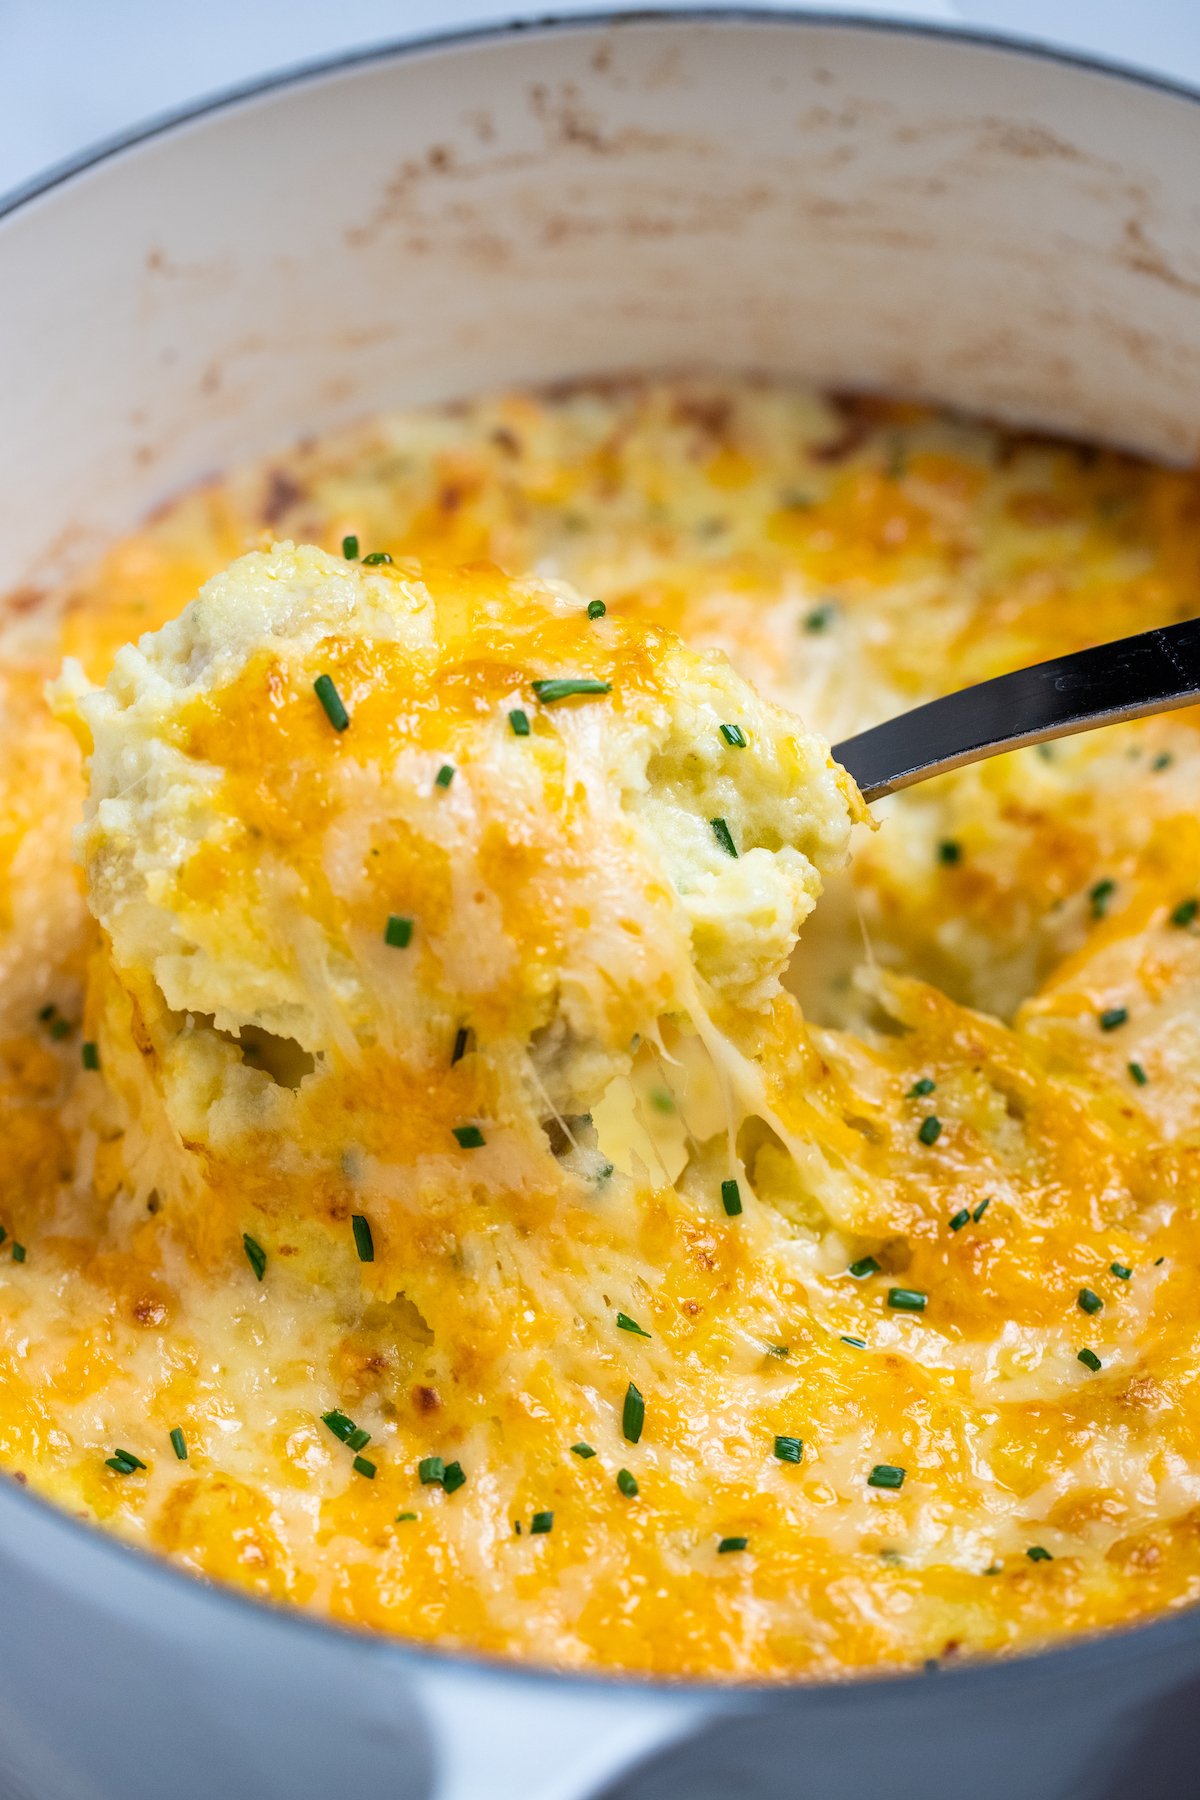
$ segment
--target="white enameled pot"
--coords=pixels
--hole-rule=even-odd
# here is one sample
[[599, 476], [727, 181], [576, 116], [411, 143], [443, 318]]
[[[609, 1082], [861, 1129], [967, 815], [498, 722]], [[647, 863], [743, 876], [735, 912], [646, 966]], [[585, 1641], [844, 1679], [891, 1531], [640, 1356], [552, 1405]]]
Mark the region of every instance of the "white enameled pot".
[[[601, 372], [674, 368], [783, 370], [837, 385], [889, 389], [1187, 459], [1200, 448], [1200, 100], [1132, 75], [992, 40], [812, 15], [712, 14], [570, 20], [397, 47], [255, 87], [141, 134], [16, 195], [0, 218], [0, 590], [38, 592], [154, 504], [194, 478], [374, 409]], [[1011, 1662], [834, 1686], [761, 1689], [583, 1679], [532, 1673], [352, 1635], [209, 1588], [115, 1543], [7, 1481], [0, 1483], [0, 1800], [669, 1800], [1073, 1800], [1151, 1800], [1200, 1793], [1200, 1614]]]

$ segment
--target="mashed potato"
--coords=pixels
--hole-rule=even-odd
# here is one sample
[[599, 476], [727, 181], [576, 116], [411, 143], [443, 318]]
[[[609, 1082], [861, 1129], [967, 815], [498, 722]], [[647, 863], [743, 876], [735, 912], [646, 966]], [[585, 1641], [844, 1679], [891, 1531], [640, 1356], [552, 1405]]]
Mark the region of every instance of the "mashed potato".
[[[844, 1673], [1012, 1649], [1151, 1616], [1200, 1598], [1200, 1107], [1200, 741], [1189, 713], [1122, 727], [964, 770], [880, 804], [871, 833], [824, 748], [850, 731], [974, 679], [1192, 612], [1200, 547], [1198, 478], [908, 407], [734, 380], [648, 383], [385, 417], [182, 496], [96, 567], [5, 650], [7, 732], [0, 776], [0, 1463], [60, 1503], [189, 1570], [351, 1625], [569, 1666], [771, 1678]], [[92, 768], [39, 696], [64, 654], [80, 663], [55, 690]]]

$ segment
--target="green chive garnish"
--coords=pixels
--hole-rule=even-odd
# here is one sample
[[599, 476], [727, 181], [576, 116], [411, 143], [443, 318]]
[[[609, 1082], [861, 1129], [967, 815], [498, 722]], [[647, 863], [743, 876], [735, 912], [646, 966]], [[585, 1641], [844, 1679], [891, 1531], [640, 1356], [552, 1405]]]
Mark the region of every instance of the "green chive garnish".
[[891, 1309], [912, 1312], [923, 1312], [927, 1304], [927, 1296], [923, 1291], [894, 1287], [888, 1290], [887, 1303]]
[[1170, 915], [1171, 924], [1177, 927], [1185, 927], [1194, 921], [1200, 908], [1200, 900], [1194, 897], [1189, 897], [1177, 905]]
[[616, 1483], [621, 1493], [628, 1498], [636, 1497], [639, 1492], [638, 1484], [632, 1473], [627, 1468], [623, 1468], [618, 1471], [616, 1478]]
[[917, 1133], [919, 1141], [926, 1146], [932, 1146], [940, 1136], [942, 1128], [940, 1120], [935, 1115], [929, 1115], [923, 1121]]
[[728, 825], [723, 816], [710, 820], [710, 826], [717, 841], [725, 852], [735, 859], [739, 856]]
[[774, 1441], [774, 1455], [778, 1460], [791, 1464], [801, 1464], [803, 1455], [803, 1441], [796, 1437], [776, 1435]]
[[354, 1214], [351, 1220], [354, 1239], [359, 1260], [363, 1263], [370, 1263], [374, 1261], [374, 1249], [372, 1229], [366, 1216]]
[[411, 1511], [400, 1512], [396, 1516], [395, 1523], [408, 1522], [412, 1522], [418, 1520], [418, 1513]]
[[847, 1272], [855, 1279], [863, 1279], [879, 1272], [881, 1267], [878, 1261], [872, 1256], [868, 1255], [850, 1264]]
[[353, 1460], [352, 1469], [360, 1475], [368, 1479], [374, 1479], [376, 1474], [376, 1464], [368, 1459], [360, 1455], [356, 1455]]
[[465, 1484], [466, 1476], [461, 1464], [456, 1460], [446, 1464], [442, 1484], [443, 1490], [448, 1496], [456, 1491]]
[[446, 1466], [442, 1458], [437, 1456], [431, 1456], [421, 1460], [418, 1465], [418, 1476], [422, 1485], [441, 1485], [445, 1476]]
[[732, 1217], [740, 1215], [743, 1210], [739, 1184], [736, 1178], [727, 1178], [721, 1182], [721, 1195], [724, 1212], [728, 1216]]
[[1115, 1007], [1106, 1010], [1099, 1015], [1098, 1023], [1101, 1030], [1106, 1032], [1114, 1030], [1128, 1021], [1128, 1010], [1124, 1007]]
[[340, 1410], [334, 1409], [321, 1415], [322, 1421], [333, 1434], [342, 1442], [347, 1442], [355, 1430], [354, 1422]]
[[866, 1348], [866, 1342], [858, 1337], [846, 1335], [842, 1335], [840, 1341], [852, 1347], [861, 1348]]
[[347, 560], [357, 560], [359, 552], [359, 538], [353, 534], [342, 537], [342, 555]]
[[991, 1202], [991, 1195], [983, 1199], [975, 1209], [972, 1216], [975, 1223], [979, 1223]]
[[822, 632], [834, 619], [836, 611], [835, 607], [831, 605], [824, 605], [811, 610], [804, 619], [804, 628], [807, 632], [814, 633]]
[[639, 1442], [644, 1425], [645, 1405], [643, 1396], [634, 1384], [630, 1381], [624, 1399], [622, 1417], [622, 1431], [626, 1440], [634, 1444]]
[[384, 551], [378, 551], [367, 554], [362, 560], [364, 565], [373, 566], [392, 563], [392, 558], [390, 554]]
[[1089, 893], [1092, 915], [1096, 920], [1105, 917], [1109, 901], [1116, 890], [1116, 883], [1111, 879], [1104, 879], [1094, 884]]
[[571, 1446], [571, 1452], [583, 1460], [587, 1460], [594, 1457], [597, 1454], [593, 1447], [583, 1441], [581, 1441]]
[[469, 1036], [469, 1028], [461, 1025], [456, 1032], [451, 1059], [451, 1066], [457, 1063], [467, 1051]]
[[21, 1264], [25, 1263], [27, 1254], [25, 1246], [14, 1240], [12, 1247], [11, 1254], [13, 1262]]
[[258, 1281], [263, 1281], [267, 1259], [266, 1253], [259, 1243], [250, 1235], [244, 1233], [242, 1239], [245, 1253]]
[[1130, 1268], [1117, 1262], [1110, 1264], [1110, 1271], [1117, 1279], [1126, 1280], [1130, 1279], [1132, 1272]]
[[531, 687], [538, 700], [544, 705], [550, 705], [570, 697], [607, 695], [612, 692], [611, 683], [592, 678], [553, 678], [532, 681]]
[[744, 1536], [729, 1536], [721, 1539], [717, 1546], [717, 1555], [744, 1551], [748, 1545], [748, 1538]]
[[483, 1147], [486, 1139], [478, 1125], [471, 1124], [452, 1128], [453, 1134], [461, 1148], [468, 1149]]
[[1170, 753], [1166, 752], [1162, 752], [1156, 756], [1151, 766], [1154, 772], [1160, 772], [1168, 768], [1171, 764], [1173, 759]]
[[645, 1330], [627, 1314], [619, 1310], [616, 1315], [616, 1323], [618, 1328], [644, 1338], [650, 1338], [651, 1334]]
[[969, 1222], [971, 1217], [970, 1210], [963, 1208], [949, 1219], [949, 1229], [953, 1232], [957, 1232]]
[[1139, 1061], [1131, 1061], [1127, 1066], [1130, 1076], [1136, 1085], [1143, 1086], [1147, 1085], [1149, 1078], [1143, 1066]]
[[518, 708], [510, 711], [508, 717], [512, 734], [518, 737], [528, 737], [531, 732], [530, 720], [524, 710]]
[[327, 674], [321, 674], [314, 682], [314, 690], [330, 722], [336, 731], [341, 732], [346, 730], [350, 721], [349, 716], [338, 694], [332, 678]]
[[95, 1042], [82, 1042], [81, 1047], [81, 1055], [82, 1067], [89, 1071], [98, 1071], [100, 1067], [100, 1061], [98, 1048]]
[[60, 1017], [55, 1019], [50, 1026], [50, 1035], [53, 1040], [60, 1041], [70, 1034], [72, 1028], [68, 1020]]
[[534, 1514], [530, 1521], [530, 1535], [540, 1535], [550, 1533], [553, 1527], [554, 1515], [553, 1511], [543, 1511]]
[[604, 616], [606, 612], [606, 607], [604, 602], [600, 600], [593, 600], [588, 603], [587, 610], [587, 615], [590, 620], [594, 620]]
[[746, 747], [747, 740], [742, 730], [736, 723], [722, 723], [719, 728], [721, 735], [727, 744], [734, 747]]
[[961, 860], [962, 852], [961, 846], [958, 842], [951, 840], [944, 840], [938, 844], [938, 859], [944, 865], [955, 865]]
[[1089, 1288], [1084, 1287], [1079, 1290], [1077, 1301], [1078, 1307], [1086, 1313], [1093, 1314], [1101, 1310], [1104, 1304], [1102, 1298]]
[[454, 766], [449, 764], [443, 764], [439, 769], [435, 779], [435, 786], [444, 789], [448, 788], [453, 779], [455, 772]]
[[905, 1481], [906, 1471], [903, 1467], [892, 1465], [875, 1465], [868, 1476], [868, 1486], [880, 1489], [899, 1490]]
[[346, 1438], [347, 1446], [354, 1451], [362, 1451], [371, 1440], [372, 1434], [361, 1428], [354, 1428]]
[[906, 1097], [914, 1098], [926, 1096], [936, 1090], [936, 1083], [931, 1077], [922, 1077], [915, 1082], [908, 1092]]
[[146, 1464], [132, 1453], [118, 1447], [114, 1451], [113, 1455], [105, 1460], [105, 1466], [122, 1475], [128, 1475], [140, 1470], [145, 1470]]
[[1099, 1372], [1102, 1366], [1100, 1358], [1089, 1348], [1083, 1348], [1077, 1352], [1077, 1360], [1092, 1372]]
[[1042, 1546], [1034, 1545], [1027, 1548], [1025, 1553], [1029, 1560], [1036, 1562], [1053, 1560], [1052, 1554]]
[[47, 1022], [53, 1018], [57, 1010], [56, 1003], [50, 1002], [41, 1008], [37, 1015], [40, 1022]]
[[411, 942], [413, 930], [413, 922], [411, 918], [390, 914], [385, 930], [385, 942], [389, 947], [400, 948], [408, 947]]
[[184, 1433], [181, 1428], [176, 1427], [172, 1429], [169, 1435], [169, 1440], [178, 1460], [188, 1460], [188, 1452]]

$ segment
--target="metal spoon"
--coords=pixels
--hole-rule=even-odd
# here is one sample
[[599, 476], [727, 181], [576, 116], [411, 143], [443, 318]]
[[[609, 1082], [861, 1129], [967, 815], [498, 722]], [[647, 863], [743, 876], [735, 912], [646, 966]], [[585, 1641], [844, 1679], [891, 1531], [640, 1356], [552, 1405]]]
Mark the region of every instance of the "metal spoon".
[[1192, 619], [1027, 667], [963, 689], [916, 708], [833, 746], [833, 755], [854, 777], [867, 802], [936, 775], [1008, 750], [1200, 702], [1200, 619]]

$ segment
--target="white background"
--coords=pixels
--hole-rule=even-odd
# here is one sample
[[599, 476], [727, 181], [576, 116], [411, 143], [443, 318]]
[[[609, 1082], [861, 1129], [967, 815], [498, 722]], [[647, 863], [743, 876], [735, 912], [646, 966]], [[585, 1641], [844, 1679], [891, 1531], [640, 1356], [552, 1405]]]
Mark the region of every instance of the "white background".
[[[0, 0], [0, 193], [20, 185], [50, 166], [117, 132], [233, 83], [311, 59], [411, 34], [521, 14], [599, 10], [606, 0], [407, 0]], [[1137, 65], [1200, 86], [1200, 0], [832, 0], [825, 0], [828, 10], [903, 16], [1003, 30]]]

